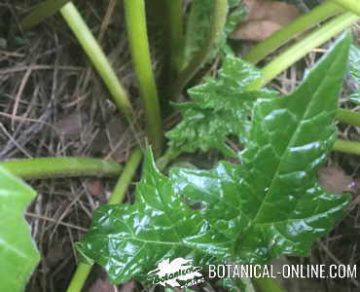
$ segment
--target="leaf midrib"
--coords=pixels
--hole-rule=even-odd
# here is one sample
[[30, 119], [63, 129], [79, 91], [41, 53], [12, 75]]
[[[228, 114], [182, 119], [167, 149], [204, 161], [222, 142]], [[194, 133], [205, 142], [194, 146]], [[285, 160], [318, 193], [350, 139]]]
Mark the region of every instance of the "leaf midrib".
[[[298, 137], [298, 133], [302, 126], [304, 121], [308, 114], [311, 109], [314, 102], [318, 97], [319, 92], [322, 87], [326, 82], [331, 74], [326, 74], [319, 85], [316, 89], [311, 100], [305, 110], [300, 120], [297, 124], [296, 130], [294, 132], [287, 145], [285, 150], [281, 156], [276, 171], [275, 171], [270, 184], [268, 192], [265, 195], [262, 200], [258, 210], [253, 219], [251, 225], [257, 224], [257, 221], [262, 211], [264, 204], [268, 197], [272, 194], [273, 190], [273, 186], [279, 174], [279, 172], [284, 162], [284, 158], [288, 155], [290, 147], [295, 142]], [[328, 71], [333, 71], [333, 67], [337, 64], [334, 60], [330, 66]], [[286, 98], [292, 98], [294, 94], [291, 95]], [[269, 225], [272, 222], [268, 222]]]

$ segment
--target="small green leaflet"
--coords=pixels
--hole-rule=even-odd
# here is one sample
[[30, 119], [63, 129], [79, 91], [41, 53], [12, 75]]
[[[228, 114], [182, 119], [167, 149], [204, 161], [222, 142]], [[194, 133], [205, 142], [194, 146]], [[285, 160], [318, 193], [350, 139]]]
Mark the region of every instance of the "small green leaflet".
[[182, 121], [173, 129], [166, 134], [169, 139], [169, 145], [172, 150], [180, 152], [194, 152], [199, 149], [204, 152], [215, 148], [226, 156], [234, 156], [236, 155], [227, 144], [226, 139], [230, 136], [236, 136], [240, 142], [244, 143], [247, 139], [247, 135], [250, 125], [249, 113], [251, 113], [254, 103], [257, 98], [273, 98], [277, 96], [274, 92], [265, 89], [255, 90], [248, 90], [247, 88], [261, 78], [261, 74], [252, 66], [246, 63], [240, 59], [232, 56], [227, 56], [217, 78], [208, 78], [205, 83], [188, 90], [191, 98], [190, 102], [177, 105], [182, 115]]
[[[214, 0], [197, 0], [191, 2], [191, 8], [189, 16], [186, 22], [186, 31], [184, 51], [184, 67], [190, 61], [193, 56], [203, 48], [203, 44], [205, 43], [209, 36], [211, 24], [211, 15], [213, 14]], [[223, 35], [219, 41], [218, 45], [215, 47], [211, 57], [213, 58], [220, 48], [226, 53], [231, 53], [231, 49], [227, 46], [226, 41], [227, 37], [236, 27], [245, 15], [245, 10], [240, 0], [233, 0], [228, 2], [229, 8], [229, 13]]]
[[360, 104], [360, 50], [356, 45], [352, 45], [350, 50], [349, 59], [349, 72], [353, 80], [351, 86], [353, 90], [353, 92], [349, 97], [351, 101], [358, 105]]
[[39, 260], [39, 254], [34, 244], [29, 231], [29, 227], [24, 218], [24, 210], [35, 196], [35, 192], [29, 187], [1, 167], [0, 168], [0, 214], [1, 218], [0, 225], [0, 257], [1, 261], [0, 268], [0, 291], [24, 291], [27, 282]]
[[[143, 280], [159, 261], [178, 257], [193, 258], [196, 264], [203, 265], [229, 260], [239, 263], [264, 263], [282, 254], [291, 255], [307, 255], [314, 241], [328, 232], [341, 217], [349, 200], [349, 196], [326, 193], [317, 182], [316, 172], [329, 153], [336, 137], [336, 130], [333, 121], [337, 107], [337, 101], [346, 68], [350, 38], [346, 36], [313, 69], [295, 92], [288, 97], [272, 99], [261, 99], [256, 102], [245, 150], [239, 154], [242, 164], [222, 162], [213, 170], [172, 169], [169, 178], [159, 173], [150, 152], [146, 157], [143, 177], [136, 190], [136, 202], [132, 205], [110, 205], [101, 207], [96, 213], [89, 234], [79, 243], [79, 250], [86, 256], [102, 265], [113, 282], [120, 283], [132, 278]], [[187, 205], [193, 202], [200, 202], [202, 207], [195, 210]]]

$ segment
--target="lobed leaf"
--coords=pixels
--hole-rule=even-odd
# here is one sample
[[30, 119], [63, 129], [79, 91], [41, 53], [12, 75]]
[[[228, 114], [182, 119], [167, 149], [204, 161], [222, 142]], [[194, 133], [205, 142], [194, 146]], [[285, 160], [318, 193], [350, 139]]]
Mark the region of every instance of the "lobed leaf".
[[107, 205], [100, 208], [94, 215], [92, 225], [84, 240], [79, 243], [78, 248], [85, 256], [105, 267], [112, 281], [119, 283], [124, 282], [133, 277], [144, 278], [144, 271], [150, 271], [159, 259], [171, 257], [178, 255], [190, 255], [194, 257], [204, 256], [208, 254], [219, 255], [225, 251], [221, 239], [212, 238], [207, 222], [187, 205], [182, 200], [175, 192], [171, 180], [157, 171], [151, 151], [148, 151], [145, 160], [143, 177], [136, 190], [136, 202], [132, 205]]
[[[282, 98], [259, 100], [256, 104], [245, 150], [240, 155], [242, 165], [221, 162], [215, 169], [206, 171], [182, 169], [173, 169], [168, 178], [160, 174], [156, 168], [151, 154], [147, 155], [143, 177], [137, 188], [135, 204], [131, 206], [104, 206], [98, 210], [89, 233], [79, 245], [80, 251], [104, 266], [112, 280], [117, 283], [123, 282], [133, 277], [142, 279], [161, 260], [176, 257], [191, 257], [198, 263], [204, 265], [210, 262], [231, 260], [240, 263], [263, 263], [281, 254], [306, 255], [315, 240], [329, 231], [333, 224], [341, 217], [349, 199], [346, 195], [326, 193], [317, 182], [316, 171], [327, 157], [336, 136], [336, 131], [333, 120], [337, 107], [337, 99], [345, 72], [350, 40], [348, 36], [337, 44], [333, 50], [309, 73], [304, 81], [292, 95]], [[201, 202], [201, 208], [197, 210], [188, 207], [193, 202]]]
[[336, 129], [332, 121], [334, 117], [343, 78], [350, 39], [346, 38], [327, 57], [321, 61], [294, 93], [287, 97], [268, 100], [264, 99], [257, 101], [246, 150], [240, 154], [242, 165], [233, 165], [226, 162], [220, 163], [216, 169], [208, 171], [181, 169], [173, 171], [171, 177], [180, 192], [193, 201], [201, 201], [204, 205], [202, 212], [204, 217], [210, 220], [210, 225], [229, 239], [233, 239], [236, 258], [242, 262], [265, 262], [280, 254], [306, 255], [315, 240], [326, 233], [341, 216], [342, 212], [348, 201], [348, 196], [326, 193], [319, 185], [316, 174], [319, 167], [325, 160], [336, 138]]
[[260, 97], [265, 98], [272, 98], [277, 95], [273, 92], [265, 89], [259, 90], [248, 90], [247, 88], [261, 78], [260, 72], [250, 65], [238, 58], [231, 56], [227, 56], [217, 78], [208, 78], [205, 83], [189, 90], [189, 94], [191, 98], [191, 102], [184, 103], [177, 106], [182, 115], [182, 121], [173, 129], [166, 134], [169, 139], [169, 145], [174, 151], [187, 152], [194, 152], [198, 149], [205, 152], [211, 149], [217, 149], [226, 156], [234, 156], [235, 154], [227, 145], [226, 141], [229, 136], [236, 136], [241, 143], [246, 142], [250, 123], [249, 114], [251, 113], [255, 100]]
[[35, 196], [35, 192], [21, 181], [12, 175], [0, 166], [0, 214], [1, 218], [0, 225], [0, 256], [1, 260], [0, 269], [0, 291], [23, 291], [32, 272], [39, 260], [39, 254], [33, 242], [29, 231], [29, 227], [23, 216], [24, 211], [27, 206]]

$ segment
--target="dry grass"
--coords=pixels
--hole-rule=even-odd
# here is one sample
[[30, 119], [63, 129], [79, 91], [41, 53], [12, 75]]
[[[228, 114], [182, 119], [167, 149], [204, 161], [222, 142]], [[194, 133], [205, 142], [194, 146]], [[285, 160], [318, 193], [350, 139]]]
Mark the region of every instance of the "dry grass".
[[[116, 110], [100, 80], [90, 67], [86, 58], [60, 17], [52, 17], [48, 22], [25, 34], [18, 30], [16, 19], [25, 13], [34, 3], [19, 1], [8, 2], [0, 0], [0, 19], [15, 19], [7, 30], [0, 35], [3, 45], [0, 49], [0, 160], [25, 157], [71, 156], [86, 156], [113, 159], [121, 163], [125, 162], [137, 139], [142, 139], [144, 133], [133, 133]], [[36, 181], [29, 183], [38, 191], [38, 195], [26, 214], [32, 228], [32, 232], [42, 256], [42, 260], [29, 283], [28, 291], [64, 291], [71, 278], [75, 265], [74, 243], [82, 237], [89, 225], [93, 210], [106, 200], [114, 184], [113, 180], [101, 181], [98, 193], [94, 195], [89, 188], [93, 180], [89, 179], [73, 180], [58, 180]], [[130, 67], [130, 60], [121, 16], [113, 14], [115, 1], [111, 1], [95, 7], [90, 4], [83, 6], [86, 18], [112, 61], [122, 81], [135, 98], [132, 101], [136, 109], [138, 119], [142, 121], [142, 113], [140, 109], [134, 77]]]

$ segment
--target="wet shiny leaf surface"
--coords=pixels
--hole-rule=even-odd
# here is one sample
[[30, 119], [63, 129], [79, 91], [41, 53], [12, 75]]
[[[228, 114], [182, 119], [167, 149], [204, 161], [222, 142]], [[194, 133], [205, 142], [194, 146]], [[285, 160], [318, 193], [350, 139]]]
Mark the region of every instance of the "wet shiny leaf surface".
[[[336, 137], [336, 129], [333, 123], [338, 97], [345, 72], [350, 38], [345, 38], [309, 73], [304, 81], [292, 95], [283, 98], [261, 99], [256, 102], [252, 122], [246, 141], [246, 149], [239, 155], [242, 163], [238, 165], [222, 162], [213, 170], [172, 169], [169, 178], [159, 173], [155, 166], [151, 153], [147, 155], [143, 177], [137, 188], [136, 201], [133, 205], [122, 205], [104, 206], [97, 211], [90, 232], [79, 245], [80, 252], [104, 266], [113, 282], [120, 283], [132, 278], [144, 279], [149, 271], [155, 268], [158, 261], [178, 257], [193, 258], [197, 264], [204, 265], [210, 262], [231, 260], [240, 263], [262, 263], [281, 255], [306, 255], [314, 241], [329, 231], [335, 222], [341, 218], [349, 197], [325, 192], [318, 183], [316, 173], [326, 158]], [[195, 202], [201, 203], [199, 209], [189, 208]]]
[[205, 152], [211, 149], [217, 149], [226, 156], [234, 156], [233, 151], [226, 145], [226, 139], [230, 136], [235, 136], [242, 142], [246, 142], [247, 138], [247, 134], [250, 127], [250, 116], [255, 100], [260, 97], [265, 98], [276, 97], [275, 93], [268, 90], [247, 90], [247, 87], [260, 78], [260, 72], [250, 65], [238, 58], [229, 56], [225, 60], [217, 78], [210, 78], [203, 84], [188, 90], [191, 97], [191, 101], [177, 106], [182, 114], [182, 121], [166, 135], [170, 140], [169, 144], [173, 150], [183, 152], [194, 152], [198, 150]]

